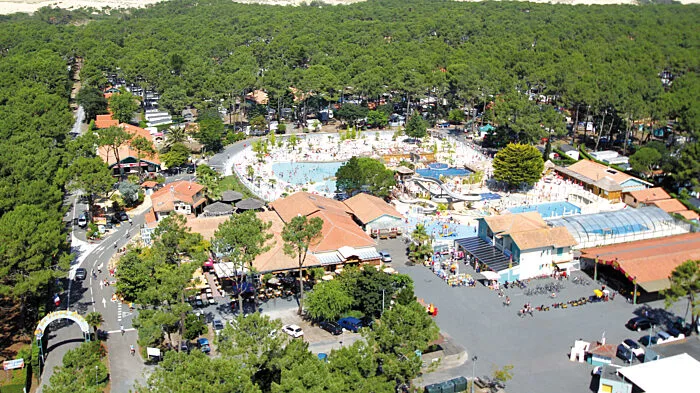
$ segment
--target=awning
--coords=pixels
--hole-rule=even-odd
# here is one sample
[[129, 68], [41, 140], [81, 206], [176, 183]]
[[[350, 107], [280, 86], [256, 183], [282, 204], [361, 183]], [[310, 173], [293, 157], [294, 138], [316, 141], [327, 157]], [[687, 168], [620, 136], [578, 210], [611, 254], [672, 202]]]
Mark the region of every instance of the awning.
[[355, 249], [356, 253], [360, 260], [364, 261], [371, 260], [381, 259], [381, 257], [374, 247], [370, 248], [362, 249]]
[[341, 257], [335, 252], [331, 253], [321, 254], [314, 254], [314, 255], [319, 261], [321, 265], [328, 265], [341, 263], [342, 261]]
[[498, 280], [500, 279], [500, 275], [498, 273], [491, 271], [487, 271], [482, 271], [481, 273], [484, 277], [485, 279], [490, 280]]
[[214, 267], [214, 271], [218, 278], [225, 278], [234, 277], [238, 275], [244, 274], [248, 269], [237, 269], [232, 262], [224, 262], [222, 263], [215, 263], [213, 267]]
[[[486, 264], [491, 269], [498, 272], [509, 268], [510, 259], [503, 254], [500, 250], [478, 237], [472, 237], [468, 238], [458, 239], [455, 242], [462, 248], [476, 258], [478, 262]], [[513, 260], [513, 267], [518, 264]]]
[[661, 291], [670, 288], [670, 282], [668, 278], [661, 279], [647, 282], [638, 282], [639, 286], [643, 288], [646, 292], [651, 293]]

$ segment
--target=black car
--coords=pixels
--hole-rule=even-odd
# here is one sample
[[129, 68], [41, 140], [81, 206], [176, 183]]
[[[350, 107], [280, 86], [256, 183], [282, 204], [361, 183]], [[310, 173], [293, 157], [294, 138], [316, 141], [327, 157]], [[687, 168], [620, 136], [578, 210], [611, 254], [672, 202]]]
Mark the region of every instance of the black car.
[[87, 272], [85, 268], [78, 268], [77, 270], [76, 268], [75, 279], [78, 280], [85, 280], [87, 276]]
[[646, 330], [652, 327], [655, 323], [651, 320], [645, 317], [637, 317], [630, 319], [625, 326], [631, 330], [641, 331]]
[[125, 212], [118, 212], [117, 215], [119, 220], [123, 222], [125, 221], [129, 221], [129, 217], [127, 213]]
[[320, 327], [330, 333], [334, 335], [338, 335], [342, 334], [342, 329], [337, 323], [330, 321], [324, 321], [319, 324]]
[[191, 346], [188, 341], [180, 341], [180, 345], [179, 346], [180, 352], [187, 353], [189, 354], [191, 350]]

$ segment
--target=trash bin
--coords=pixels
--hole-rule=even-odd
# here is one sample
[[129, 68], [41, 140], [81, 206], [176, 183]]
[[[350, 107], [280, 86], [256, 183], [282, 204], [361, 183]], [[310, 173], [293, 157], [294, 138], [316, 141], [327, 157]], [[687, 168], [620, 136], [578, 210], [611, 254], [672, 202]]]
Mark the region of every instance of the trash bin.
[[441, 393], [441, 389], [439, 385], [440, 384], [433, 384], [424, 387], [424, 393]]
[[445, 381], [440, 383], [439, 385], [441, 390], [441, 393], [453, 393], [455, 392], [455, 388], [454, 384], [450, 379], [449, 381]]
[[453, 382], [454, 386], [454, 392], [458, 393], [459, 392], [463, 392], [467, 390], [468, 382], [466, 378], [462, 376], [450, 380]]

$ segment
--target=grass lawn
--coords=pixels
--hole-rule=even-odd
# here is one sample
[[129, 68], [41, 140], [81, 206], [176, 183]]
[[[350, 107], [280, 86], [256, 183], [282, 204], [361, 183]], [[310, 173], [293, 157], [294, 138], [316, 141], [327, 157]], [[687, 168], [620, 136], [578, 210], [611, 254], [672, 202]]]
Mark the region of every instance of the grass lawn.
[[236, 175], [232, 175], [223, 177], [219, 183], [219, 188], [221, 192], [228, 190], [232, 190], [240, 192], [244, 195], [245, 198], [254, 198], [255, 196], [241, 183]]

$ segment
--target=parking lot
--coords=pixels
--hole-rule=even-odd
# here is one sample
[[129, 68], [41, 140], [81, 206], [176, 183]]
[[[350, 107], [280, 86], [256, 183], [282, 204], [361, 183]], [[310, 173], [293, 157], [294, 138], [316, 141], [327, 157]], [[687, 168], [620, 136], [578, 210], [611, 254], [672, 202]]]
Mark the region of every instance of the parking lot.
[[[504, 291], [511, 299], [511, 307], [503, 306], [504, 298], [499, 298], [496, 292], [480, 284], [475, 287], [450, 287], [424, 266], [406, 266], [406, 244], [399, 239], [379, 241], [378, 250], [388, 250], [393, 258], [392, 266], [401, 273], [410, 275], [415, 282], [415, 295], [438, 307], [438, 314], [435, 319], [441, 330], [453, 338], [455, 342], [465, 347], [470, 358], [477, 356], [475, 376], [491, 375], [494, 368], [512, 364], [514, 377], [507, 385], [508, 393], [555, 392], [569, 392], [573, 393], [597, 391], [597, 382], [593, 390], [590, 365], [568, 361], [568, 353], [575, 340], [579, 338], [592, 343], [605, 337], [607, 342], [616, 345], [626, 338], [637, 340], [645, 334], [627, 330], [625, 324], [630, 318], [642, 313], [642, 306], [630, 304], [621, 295], [608, 302], [592, 303], [564, 309], [551, 308], [551, 304], [590, 296], [601, 284], [595, 283], [582, 272], [577, 272], [574, 276], [585, 277], [592, 284], [588, 286], [575, 285], [572, 281], [562, 281], [565, 287], [554, 300], [547, 295], [525, 296], [523, 289], [509, 289]], [[549, 311], [534, 311], [533, 316], [520, 317], [517, 312], [526, 302], [530, 302], [533, 308], [543, 304], [550, 307]], [[663, 308], [663, 300], [646, 304], [651, 310], [653, 316], [670, 316]], [[684, 316], [686, 302], [680, 302], [673, 310], [678, 315]], [[472, 363], [468, 362], [462, 369], [466, 376], [471, 377]], [[552, 279], [532, 280], [531, 285], [544, 284]], [[614, 359], [616, 364], [622, 365], [621, 359]]]

